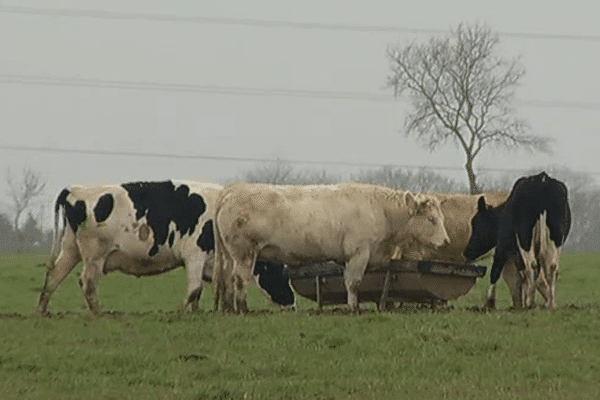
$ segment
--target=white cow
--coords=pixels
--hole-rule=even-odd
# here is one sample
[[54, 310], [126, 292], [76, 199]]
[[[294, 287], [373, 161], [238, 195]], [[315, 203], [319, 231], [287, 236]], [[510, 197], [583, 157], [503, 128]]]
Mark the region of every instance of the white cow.
[[224, 310], [233, 310], [235, 301], [238, 312], [247, 312], [245, 285], [251, 278], [253, 264], [258, 259], [284, 263], [290, 268], [296, 265], [313, 262], [334, 261], [345, 263], [344, 278], [348, 296], [348, 305], [351, 310], [358, 311], [358, 287], [368, 264], [388, 264], [398, 243], [408, 239], [439, 246], [449, 242], [439, 201], [435, 197], [419, 195], [380, 186], [353, 183], [334, 185], [299, 186], [239, 183], [228, 187], [222, 192], [215, 221], [215, 237], [216, 251], [214, 280], [216, 293], [215, 308], [221, 299]]

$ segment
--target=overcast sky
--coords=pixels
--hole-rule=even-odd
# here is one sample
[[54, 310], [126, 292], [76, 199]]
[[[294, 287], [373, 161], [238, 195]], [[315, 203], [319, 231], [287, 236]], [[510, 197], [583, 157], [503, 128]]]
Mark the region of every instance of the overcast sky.
[[[600, 92], [600, 29], [596, 2], [588, 1], [372, 1], [168, 1], [10, 0], [0, 5], [0, 146], [33, 146], [50, 148], [245, 158], [304, 160], [463, 168], [464, 153], [451, 145], [432, 154], [401, 133], [406, 107], [402, 101], [343, 99], [286, 96], [269, 92], [274, 89], [322, 92], [351, 92], [379, 96], [392, 94], [384, 85], [390, 69], [385, 54], [387, 46], [402, 44], [466, 22], [484, 22], [500, 34], [502, 54], [510, 58], [521, 55], [526, 71], [517, 99], [526, 103], [517, 109], [520, 116], [527, 118], [534, 133], [555, 138], [554, 155], [482, 151], [475, 166], [495, 168], [541, 168], [551, 163], [600, 174], [600, 103], [597, 99]], [[233, 178], [254, 164], [230, 160], [158, 158], [8, 150], [0, 149], [0, 168], [31, 166], [43, 171], [49, 182], [47, 197], [50, 203], [63, 186], [174, 178], [219, 181]], [[332, 28], [338, 24], [351, 26], [392, 27], [422, 30], [418, 33], [369, 29], [362, 31]], [[224, 93], [222, 87], [261, 89], [262, 97]], [[121, 81], [136, 88], [95, 87], [88, 82]], [[30, 77], [53, 77], [68, 85], [32, 83]], [[256, 20], [308, 23], [305, 29], [278, 23], [265, 26]], [[35, 9], [66, 9], [69, 16], [43, 15]], [[357, 170], [351, 166], [322, 166], [335, 174]], [[78, 14], [76, 10], [117, 12], [121, 15], [93, 13], [94, 17]], [[160, 90], [139, 89], [148, 84], [167, 84]], [[458, 171], [450, 175], [466, 184], [466, 173]], [[174, 85], [192, 86], [193, 91], [173, 90]], [[219, 87], [215, 92], [199, 91], [199, 86]], [[246, 20], [246, 24], [227, 23], [233, 19]], [[82, 86], [72, 86], [75, 80], [85, 80]], [[531, 100], [548, 102], [534, 107]], [[8, 6], [31, 7], [29, 11]]]

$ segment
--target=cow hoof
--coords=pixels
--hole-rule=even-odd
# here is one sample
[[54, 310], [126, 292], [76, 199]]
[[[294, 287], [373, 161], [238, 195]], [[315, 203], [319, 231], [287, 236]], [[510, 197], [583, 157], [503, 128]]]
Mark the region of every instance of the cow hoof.
[[101, 310], [97, 309], [94, 309], [90, 310], [92, 315], [95, 317], [100, 317], [105, 313]]
[[489, 299], [485, 302], [484, 309], [486, 311], [492, 311], [496, 309], [495, 300]]
[[249, 309], [245, 303], [244, 305], [240, 306], [238, 304], [238, 313], [242, 315], [245, 315], [249, 313]]

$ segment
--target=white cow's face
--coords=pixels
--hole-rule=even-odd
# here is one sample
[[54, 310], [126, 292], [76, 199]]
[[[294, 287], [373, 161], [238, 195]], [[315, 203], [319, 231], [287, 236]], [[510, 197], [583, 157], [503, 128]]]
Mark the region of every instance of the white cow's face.
[[449, 244], [450, 240], [446, 231], [444, 223], [444, 216], [441, 210], [440, 203], [438, 199], [432, 196], [420, 195], [416, 196], [407, 197], [407, 205], [411, 216], [408, 223], [408, 233], [418, 241], [424, 244], [430, 244], [437, 247]]

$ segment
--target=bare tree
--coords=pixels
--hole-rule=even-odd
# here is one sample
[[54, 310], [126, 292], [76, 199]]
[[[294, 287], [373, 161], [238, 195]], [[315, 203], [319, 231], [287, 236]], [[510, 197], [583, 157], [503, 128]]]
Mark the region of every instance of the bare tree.
[[387, 166], [381, 168], [365, 170], [351, 176], [352, 180], [368, 183], [381, 184], [396, 188], [420, 192], [465, 192], [467, 187], [449, 178], [443, 176], [427, 168], [421, 168], [415, 171]]
[[289, 162], [280, 158], [278, 158], [272, 161], [258, 164], [252, 169], [244, 173], [243, 180], [247, 182], [259, 183], [282, 184], [288, 184], [293, 175], [293, 168]]
[[277, 158], [275, 160], [258, 164], [243, 174], [242, 180], [248, 182], [278, 184], [326, 184], [338, 182], [340, 178], [330, 174], [325, 170], [295, 170], [291, 163], [285, 159]]
[[387, 86], [393, 88], [396, 96], [406, 92], [411, 97], [412, 109], [405, 121], [405, 134], [414, 134], [432, 151], [442, 144], [449, 142], [457, 143], [465, 152], [466, 159], [465, 163], [471, 194], [479, 193], [472, 164], [480, 151], [487, 146], [520, 147], [550, 152], [550, 138], [525, 133], [528, 129], [526, 122], [516, 117], [512, 105], [515, 91], [525, 72], [518, 58], [507, 60], [498, 55], [499, 37], [484, 25], [461, 24], [446, 37], [435, 37], [425, 44], [412, 43], [401, 47], [390, 47], [387, 52], [392, 72], [387, 81]]
[[21, 217], [26, 209], [31, 205], [34, 200], [42, 194], [46, 186], [46, 182], [39, 171], [34, 170], [29, 167], [24, 167], [19, 176], [15, 176], [9, 168], [6, 169], [6, 181], [8, 185], [7, 194], [9, 198], [12, 217], [13, 228], [18, 232], [20, 231], [19, 223]]

